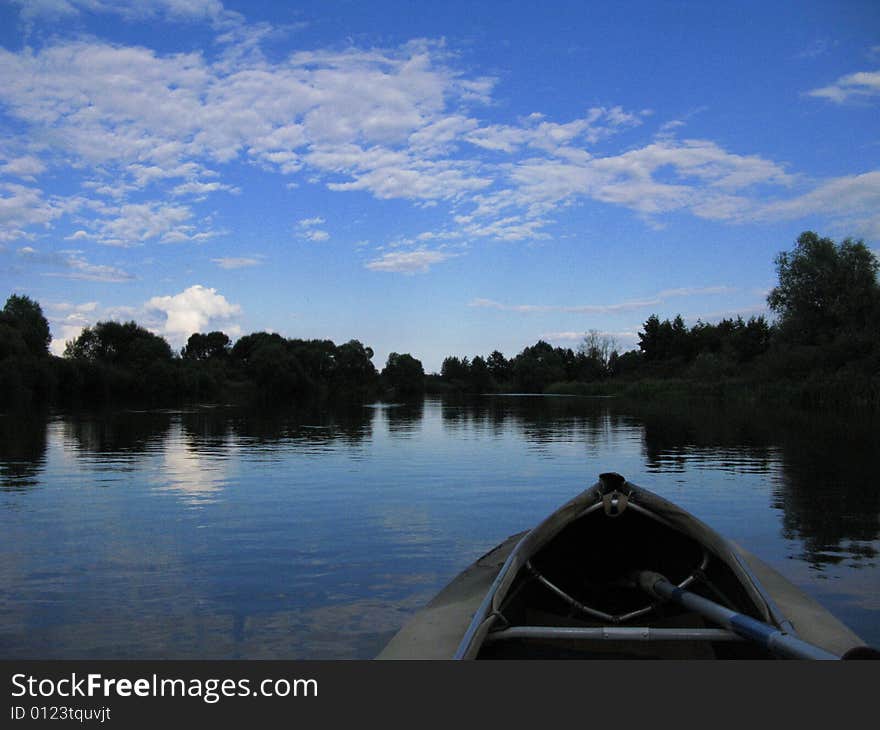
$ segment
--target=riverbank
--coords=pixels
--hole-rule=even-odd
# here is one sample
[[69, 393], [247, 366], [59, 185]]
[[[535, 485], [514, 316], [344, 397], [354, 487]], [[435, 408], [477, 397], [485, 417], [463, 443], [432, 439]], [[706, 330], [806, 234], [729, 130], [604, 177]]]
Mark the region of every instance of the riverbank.
[[861, 412], [880, 412], [880, 377], [858, 379], [814, 376], [797, 380], [762, 381], [746, 378], [722, 378], [711, 382], [683, 378], [653, 379], [625, 381], [609, 380], [589, 383], [579, 382], [556, 382], [547, 387], [543, 393], [551, 395], [608, 396], [645, 401], [711, 399], [755, 406], [783, 406], [819, 411], [837, 412], [855, 409]]

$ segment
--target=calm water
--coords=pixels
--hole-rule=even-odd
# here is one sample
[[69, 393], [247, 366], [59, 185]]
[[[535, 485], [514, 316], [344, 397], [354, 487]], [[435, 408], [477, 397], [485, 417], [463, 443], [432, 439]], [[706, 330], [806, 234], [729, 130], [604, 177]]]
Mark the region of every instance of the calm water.
[[406, 618], [471, 561], [512, 533], [526, 529], [595, 480], [599, 472], [613, 470], [673, 500], [758, 555], [825, 605], [869, 642], [880, 645], [880, 484], [877, 479], [878, 436], [870, 424], [811, 420], [783, 414], [729, 412], [712, 408], [635, 407], [610, 400], [526, 397], [489, 397], [467, 402], [429, 400], [417, 405], [376, 405], [339, 412], [266, 414], [218, 408], [21, 418], [0, 415], [0, 658], [367, 658], [375, 654]]

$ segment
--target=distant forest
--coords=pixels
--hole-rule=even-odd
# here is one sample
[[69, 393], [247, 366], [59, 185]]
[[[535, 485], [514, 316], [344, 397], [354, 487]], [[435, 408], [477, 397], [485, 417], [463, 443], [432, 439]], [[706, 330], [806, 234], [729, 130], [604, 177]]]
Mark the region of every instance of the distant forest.
[[179, 353], [166, 340], [134, 322], [99, 321], [68, 343], [62, 358], [49, 354], [50, 328], [38, 302], [23, 294], [10, 295], [0, 315], [0, 408], [9, 409], [38, 405], [97, 406], [135, 403], [157, 405], [190, 402], [251, 402], [280, 404], [327, 399], [343, 401], [417, 397], [424, 393], [479, 393], [502, 392], [649, 396], [702, 394], [786, 400], [798, 405], [819, 407], [860, 405], [880, 409], [880, 290], [877, 258], [863, 242], [847, 239], [840, 243], [805, 231], [792, 250], [780, 253], [775, 260], [779, 280], [766, 299], [775, 317], [727, 318], [713, 324], [699, 321], [688, 328], [680, 315], [670, 320], [652, 314], [641, 327], [638, 348], [620, 353], [614, 340], [591, 329], [576, 349], [555, 347], [541, 340], [509, 358], [497, 350], [487, 355], [446, 357], [440, 372], [426, 375], [421, 362], [410, 354], [391, 353], [380, 373], [372, 362], [373, 350], [355, 339], [339, 345], [329, 340], [302, 340], [260, 331], [232, 341], [224, 332], [194, 333]]

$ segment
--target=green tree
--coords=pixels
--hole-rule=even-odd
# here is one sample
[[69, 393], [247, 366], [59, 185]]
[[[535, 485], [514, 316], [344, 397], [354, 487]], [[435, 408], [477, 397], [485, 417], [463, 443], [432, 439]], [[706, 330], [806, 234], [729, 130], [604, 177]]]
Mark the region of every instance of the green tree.
[[533, 392], [540, 393], [551, 383], [565, 380], [566, 374], [564, 351], [560, 348], [554, 348], [548, 343], [542, 340], [534, 345], [526, 348], [514, 359], [512, 365], [513, 377], [517, 388], [525, 392]]
[[0, 319], [0, 361], [10, 357], [25, 358], [30, 354], [26, 343], [20, 330], [2, 319]]
[[264, 398], [271, 398], [277, 403], [284, 399], [307, 394], [314, 390], [314, 386], [298, 359], [284, 342], [273, 342], [258, 348], [253, 354], [248, 363], [248, 370]]
[[656, 314], [651, 314], [643, 326], [643, 331], [638, 333], [639, 341], [639, 347], [644, 356], [645, 360], [652, 361], [661, 359], [666, 355], [663, 351], [663, 346], [661, 332], [661, 324], [659, 318]]
[[769, 324], [763, 316], [751, 317], [745, 324], [741, 317], [737, 317], [736, 326], [732, 329], [730, 337], [730, 345], [736, 359], [740, 362], [748, 362], [767, 351], [771, 342], [772, 330]]
[[382, 373], [382, 377], [391, 388], [403, 395], [412, 395], [424, 391], [424, 370], [421, 362], [409, 354], [400, 354], [393, 352], [389, 355]]
[[372, 362], [374, 351], [357, 340], [350, 341], [336, 347], [335, 362], [335, 379], [343, 387], [347, 389], [354, 388], [366, 388], [373, 385], [377, 376], [376, 369]]
[[239, 364], [246, 365], [257, 351], [262, 347], [273, 345], [282, 345], [286, 342], [282, 336], [276, 333], [270, 333], [262, 331], [246, 335], [237, 340], [231, 351], [231, 358]]
[[500, 351], [494, 350], [487, 359], [487, 366], [491, 376], [496, 383], [501, 384], [505, 383], [510, 379], [511, 373], [510, 363]]
[[492, 379], [485, 359], [480, 356], [475, 356], [471, 362], [468, 374], [468, 381], [469, 389], [477, 393], [483, 393], [492, 389]]
[[780, 334], [784, 340], [798, 344], [819, 345], [833, 341], [842, 331], [859, 332], [870, 326], [880, 312], [880, 290], [877, 279], [878, 260], [864, 243], [847, 238], [839, 245], [829, 238], [822, 238], [810, 230], [800, 235], [793, 250], [780, 253], [775, 260], [778, 276], [778, 284], [769, 294], [767, 300], [770, 307], [779, 317]]
[[184, 359], [199, 360], [225, 359], [229, 355], [230, 347], [230, 339], [224, 332], [214, 331], [206, 334], [200, 333], [193, 333], [189, 338], [186, 345], [183, 349], [181, 355]]
[[450, 356], [444, 359], [441, 366], [441, 376], [445, 381], [452, 382], [457, 382], [462, 385], [467, 379], [469, 375], [470, 363], [467, 357], [461, 358]]
[[578, 349], [579, 363], [578, 380], [590, 381], [604, 377], [612, 371], [612, 359], [619, 357], [617, 344], [613, 337], [606, 335], [601, 335], [597, 330], [592, 329], [585, 336]]
[[133, 321], [122, 323], [111, 321], [104, 321], [83, 330], [77, 338], [67, 343], [64, 354], [68, 358], [118, 366], [131, 369], [153, 364], [170, 362], [173, 356], [170, 346], [166, 340], [140, 326]]
[[7, 300], [3, 310], [0, 314], [0, 322], [12, 327], [18, 331], [28, 351], [32, 355], [41, 357], [48, 356], [51, 337], [49, 325], [38, 302], [27, 296], [13, 294]]

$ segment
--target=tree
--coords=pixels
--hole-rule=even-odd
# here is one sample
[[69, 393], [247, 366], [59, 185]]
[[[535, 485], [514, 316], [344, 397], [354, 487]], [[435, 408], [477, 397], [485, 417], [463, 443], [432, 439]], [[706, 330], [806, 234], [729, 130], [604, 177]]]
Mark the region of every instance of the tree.
[[880, 288], [877, 280], [878, 260], [864, 243], [847, 238], [839, 245], [829, 238], [820, 238], [815, 232], [807, 231], [800, 235], [793, 250], [780, 253], [775, 260], [779, 283], [767, 296], [768, 304], [779, 317], [780, 332], [783, 339], [800, 344], [817, 345], [829, 343], [844, 330], [856, 332], [865, 330], [880, 312]]
[[337, 367], [337, 346], [330, 340], [311, 340], [292, 339], [287, 340], [288, 346], [310, 378], [315, 382], [327, 383], [332, 379]]
[[214, 331], [206, 334], [194, 333], [189, 337], [187, 344], [183, 349], [181, 355], [184, 359], [199, 360], [225, 359], [230, 353], [230, 339], [224, 332]]
[[18, 331], [28, 351], [32, 355], [41, 357], [48, 356], [51, 337], [49, 325], [38, 302], [27, 296], [13, 294], [7, 300], [3, 310], [0, 314], [0, 323], [5, 323]]
[[694, 354], [694, 339], [684, 322], [680, 314], [675, 317], [673, 321], [666, 319], [661, 322], [656, 314], [652, 314], [644, 324], [643, 331], [638, 333], [639, 339], [639, 346], [646, 361], [661, 361], [675, 359], [686, 361], [691, 359]]
[[261, 331], [246, 335], [237, 340], [231, 351], [231, 356], [233, 360], [240, 364], [246, 365], [256, 352], [262, 347], [273, 345], [281, 345], [285, 343], [285, 339], [280, 334]]
[[677, 314], [671, 325], [671, 332], [669, 350], [670, 357], [680, 358], [685, 360], [689, 360], [692, 354], [690, 344], [689, 332], [680, 314]]
[[551, 383], [563, 381], [566, 375], [564, 352], [561, 348], [554, 348], [547, 342], [540, 340], [534, 345], [526, 348], [514, 358], [512, 365], [513, 376], [517, 387], [525, 392], [542, 392]]
[[467, 380], [469, 373], [470, 363], [467, 357], [460, 359], [454, 356], [449, 356], [444, 359], [441, 366], [441, 377], [445, 380], [450, 382], [455, 381], [462, 383]]
[[730, 337], [730, 344], [736, 358], [739, 362], [748, 362], [767, 351], [770, 345], [772, 331], [770, 325], [763, 316], [749, 318], [748, 322], [744, 323], [741, 317], [737, 317], [736, 326], [732, 331]]
[[272, 342], [257, 349], [249, 359], [248, 369], [262, 396], [277, 401], [312, 392], [315, 387], [297, 358], [282, 340], [282, 342]]
[[491, 389], [492, 385], [492, 379], [485, 359], [480, 356], [475, 356], [471, 362], [468, 377], [469, 389], [478, 393], [482, 393]]
[[376, 369], [372, 362], [374, 351], [369, 347], [365, 347], [359, 340], [351, 340], [336, 348], [336, 367], [335, 376], [343, 386], [362, 388], [373, 384], [377, 375]]
[[639, 341], [639, 347], [646, 360], [650, 361], [662, 359], [665, 354], [662, 350], [661, 335], [661, 326], [659, 318], [656, 314], [652, 314], [646, 321], [643, 327], [643, 331], [638, 333]]
[[487, 359], [487, 367], [491, 376], [496, 383], [501, 384], [505, 383], [510, 379], [511, 373], [510, 363], [500, 351], [494, 350]]
[[578, 352], [582, 359], [580, 376], [585, 380], [592, 380], [609, 374], [612, 357], [616, 358], [618, 354], [617, 344], [613, 337], [606, 335], [601, 335], [597, 330], [592, 329], [585, 336], [579, 347]]
[[76, 339], [67, 343], [64, 354], [68, 358], [119, 366], [131, 369], [157, 363], [168, 363], [172, 358], [172, 351], [166, 340], [131, 321], [124, 323], [105, 321], [84, 329]]
[[631, 350], [611, 359], [610, 365], [613, 375], [618, 376], [628, 375], [636, 373], [642, 368], [644, 356], [642, 352], [638, 350]]
[[29, 350], [20, 330], [14, 326], [0, 319], [0, 361], [10, 357], [25, 358], [29, 355]]
[[408, 354], [400, 354], [393, 352], [389, 355], [381, 375], [384, 380], [397, 392], [404, 395], [416, 394], [422, 392], [424, 388], [424, 370], [421, 362]]

